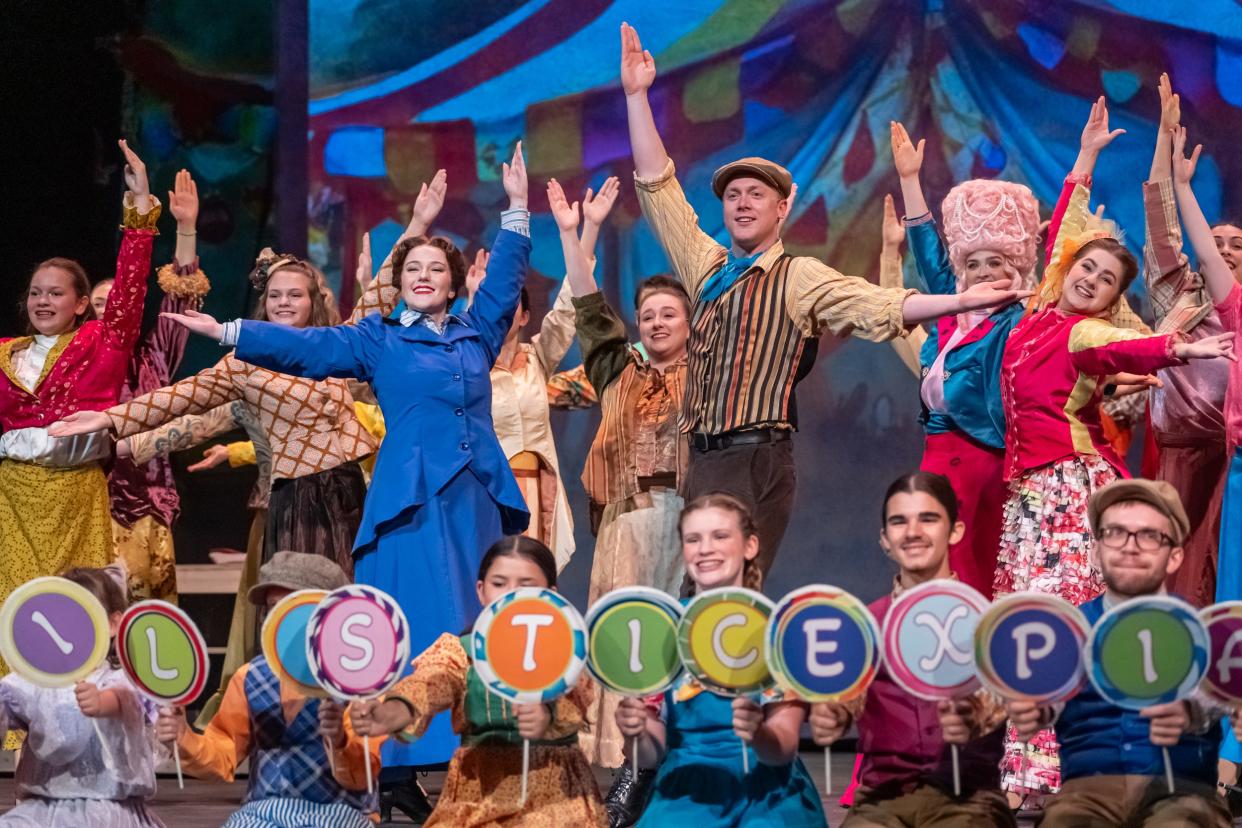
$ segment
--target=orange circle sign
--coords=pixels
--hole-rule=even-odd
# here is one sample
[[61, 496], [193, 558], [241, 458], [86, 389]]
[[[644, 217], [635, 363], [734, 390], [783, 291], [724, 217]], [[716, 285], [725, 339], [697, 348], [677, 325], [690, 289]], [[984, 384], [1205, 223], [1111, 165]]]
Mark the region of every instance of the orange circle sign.
[[521, 599], [507, 606], [496, 615], [489, 631], [487, 646], [489, 661], [497, 677], [520, 691], [535, 691], [554, 683], [563, 676], [573, 657], [573, 631], [564, 615], [541, 599]]

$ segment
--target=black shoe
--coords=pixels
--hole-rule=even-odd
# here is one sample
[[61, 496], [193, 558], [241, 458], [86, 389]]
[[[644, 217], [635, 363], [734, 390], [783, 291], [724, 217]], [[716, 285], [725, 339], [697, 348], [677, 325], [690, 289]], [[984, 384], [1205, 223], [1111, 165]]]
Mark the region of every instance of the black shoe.
[[628, 763], [618, 769], [604, 803], [608, 815], [610, 828], [626, 828], [636, 822], [645, 806], [655, 775], [655, 769], [641, 769], [635, 778]]
[[388, 786], [381, 786], [380, 797], [380, 812], [381, 822], [391, 822], [394, 807], [403, 813], [416, 825], [422, 825], [431, 814], [432, 808], [426, 793], [415, 778], [410, 779]]

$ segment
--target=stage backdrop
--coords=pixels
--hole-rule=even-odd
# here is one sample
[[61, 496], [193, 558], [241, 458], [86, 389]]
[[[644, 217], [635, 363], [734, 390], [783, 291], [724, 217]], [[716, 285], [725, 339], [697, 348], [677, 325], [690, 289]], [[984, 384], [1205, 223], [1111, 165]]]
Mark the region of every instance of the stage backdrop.
[[[548, 177], [557, 177], [573, 195], [611, 174], [621, 176], [623, 194], [601, 243], [599, 272], [607, 292], [628, 313], [633, 284], [668, 265], [638, 213], [618, 70], [618, 26], [626, 20], [638, 29], [660, 72], [651, 96], [661, 134], [707, 231], [722, 236], [721, 210], [708, 185], [713, 169], [741, 155], [762, 155], [788, 166], [801, 188], [786, 242], [797, 253], [817, 256], [847, 273], [875, 278], [882, 194], [898, 190], [888, 145], [888, 121], [901, 118], [914, 136], [929, 139], [924, 180], [934, 206], [954, 182], [977, 176], [1026, 182], [1049, 211], [1077, 151], [1079, 131], [1095, 95], [1108, 95], [1114, 125], [1129, 132], [1108, 149], [1096, 172], [1096, 197], [1123, 226], [1135, 251], [1142, 242], [1140, 184], [1149, 167], [1158, 115], [1156, 79], [1166, 69], [1182, 96], [1183, 120], [1206, 149], [1196, 183], [1207, 216], [1242, 215], [1242, 158], [1235, 150], [1242, 103], [1242, 16], [1233, 0], [1177, 4], [1148, 0], [1024, 3], [1013, 0], [849, 0], [843, 3], [802, 0], [552, 0], [416, 3], [405, 0], [310, 0], [310, 248], [350, 304], [354, 262], [363, 231], [371, 231], [377, 266], [403, 224], [418, 186], [442, 166], [449, 171], [449, 200], [435, 228], [471, 250], [491, 240], [504, 199], [497, 170], [519, 136], [526, 142], [531, 185], [535, 310], [545, 308], [564, 271], [557, 238], [542, 189]], [[871, 599], [886, 589], [890, 570], [876, 541], [881, 493], [892, 477], [917, 465], [920, 454], [917, 384], [886, 345], [831, 339], [822, 343], [817, 370], [799, 387], [798, 506], [767, 590], [775, 595], [810, 579], [831, 581]], [[598, 419], [594, 411], [555, 415], [558, 443], [577, 522], [578, 553], [565, 575], [564, 590], [583, 599], [592, 546], [578, 473]]]

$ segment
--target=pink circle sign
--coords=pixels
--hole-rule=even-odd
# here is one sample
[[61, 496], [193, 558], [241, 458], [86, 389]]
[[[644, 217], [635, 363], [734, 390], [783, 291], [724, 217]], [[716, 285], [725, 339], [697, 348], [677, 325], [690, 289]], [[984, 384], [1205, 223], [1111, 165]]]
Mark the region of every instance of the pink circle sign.
[[395, 600], [382, 591], [367, 586], [351, 585], [330, 592], [313, 612], [307, 626], [307, 658], [316, 681], [333, 696], [344, 699], [372, 698], [386, 692], [398, 680], [409, 657], [409, 634], [405, 617]]
[[1227, 601], [1206, 607], [1198, 613], [1207, 630], [1210, 642], [1209, 666], [1199, 688], [1224, 705], [1236, 705], [1242, 702], [1242, 601]]
[[893, 680], [911, 695], [928, 700], [955, 698], [968, 694], [980, 685], [974, 662], [974, 634], [981, 615], [988, 607], [988, 601], [976, 590], [960, 581], [944, 579], [924, 583], [906, 591], [891, 606], [883, 623], [884, 662]]

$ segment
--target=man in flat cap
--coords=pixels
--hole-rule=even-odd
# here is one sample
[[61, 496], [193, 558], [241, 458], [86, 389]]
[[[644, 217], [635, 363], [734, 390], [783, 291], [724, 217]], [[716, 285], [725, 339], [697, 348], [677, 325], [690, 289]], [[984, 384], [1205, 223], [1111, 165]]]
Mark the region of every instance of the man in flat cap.
[[[1020, 739], [1031, 739], [1039, 730], [1052, 727], [1059, 743], [1061, 790], [1046, 804], [1040, 828], [1072, 828], [1076, 826], [1197, 826], [1225, 828], [1233, 824], [1223, 798], [1216, 794], [1217, 758], [1221, 733], [1219, 718], [1224, 712], [1198, 693], [1183, 701], [1154, 705], [1136, 712], [1111, 705], [1090, 684], [1065, 703], [1047, 708], [1031, 701], [1012, 700], [1005, 703], [1010, 719]], [[1168, 482], [1133, 479], [1115, 481], [1092, 494], [1087, 513], [1095, 541], [1094, 554], [1107, 590], [1080, 608], [1089, 623], [1095, 625], [1106, 611], [1131, 599], [1165, 593], [1165, 583], [1181, 567], [1190, 524], [1177, 491]], [[1176, 783], [1171, 788], [1165, 780], [1166, 764]]]
[[759, 564], [765, 575], [775, 556], [793, 507], [796, 477], [790, 436], [797, 426], [793, 387], [812, 368], [818, 336], [824, 331], [882, 341], [905, 335], [910, 327], [947, 314], [1010, 303], [1030, 293], [1011, 290], [1009, 282], [984, 282], [953, 296], [926, 296], [911, 290], [881, 288], [861, 278], [846, 276], [810, 257], [792, 257], [785, 252], [780, 237], [794, 191], [792, 176], [782, 165], [760, 158], [744, 158], [717, 169], [711, 185], [721, 201], [730, 248], [720, 245], [699, 227], [698, 217], [686, 199], [657, 130], [646, 93], [655, 78], [655, 64], [631, 26], [621, 24], [621, 80], [625, 92], [637, 191], [642, 211], [693, 302], [685, 397], [679, 423], [691, 442], [689, 465], [681, 487], [687, 499], [712, 491], [724, 491], [739, 497], [753, 507], [760, 541]]

